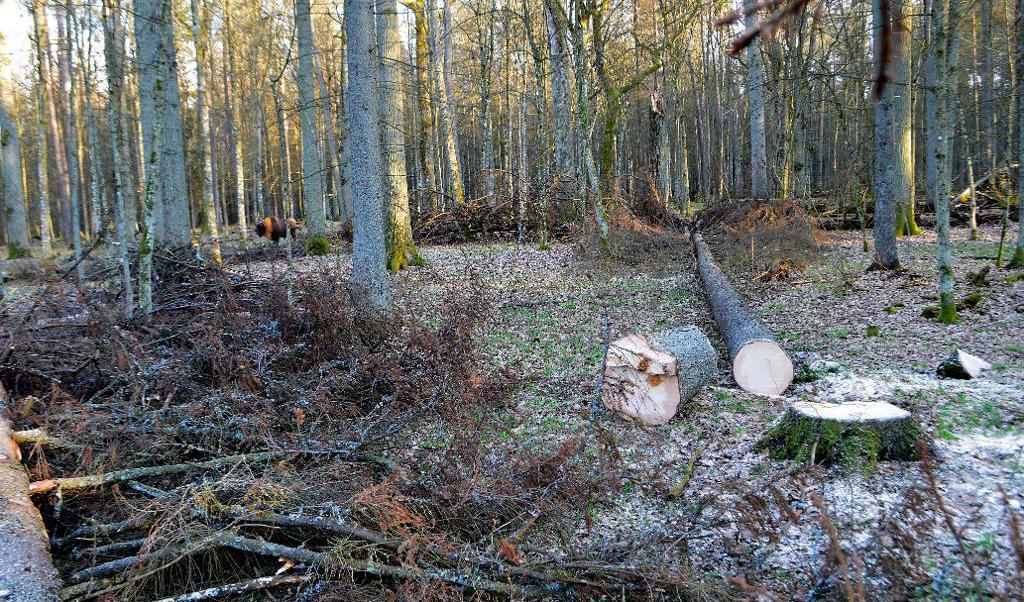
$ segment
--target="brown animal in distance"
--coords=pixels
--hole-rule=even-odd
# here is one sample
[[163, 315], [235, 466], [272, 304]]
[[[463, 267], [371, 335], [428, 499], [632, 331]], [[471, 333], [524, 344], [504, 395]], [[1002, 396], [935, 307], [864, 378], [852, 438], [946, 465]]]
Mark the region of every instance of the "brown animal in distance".
[[[268, 217], [263, 218], [256, 226], [255, 229], [257, 236], [267, 238], [276, 243], [287, 236], [285, 221], [275, 217]], [[287, 223], [291, 231], [291, 237], [294, 239], [298, 225], [294, 218], [288, 218]]]

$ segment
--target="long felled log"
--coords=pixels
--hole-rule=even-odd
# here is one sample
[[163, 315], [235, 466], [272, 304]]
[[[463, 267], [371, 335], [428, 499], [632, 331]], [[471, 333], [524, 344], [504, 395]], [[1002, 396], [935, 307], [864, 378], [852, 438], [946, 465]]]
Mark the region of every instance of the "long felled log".
[[693, 233], [692, 238], [697, 254], [697, 265], [717, 324], [728, 346], [732, 365], [733, 375], [738, 385], [745, 390], [758, 395], [779, 395], [792, 383], [794, 373], [792, 361], [763, 324], [747, 307], [715, 262], [708, 247], [699, 234]]
[[60, 581], [51, 559], [49, 548], [49, 539], [39, 512], [29, 497], [29, 477], [21, 463], [20, 450], [13, 437], [9, 422], [0, 417], [0, 504], [4, 506], [0, 510], [0, 599], [22, 602], [48, 602], [60, 600]]

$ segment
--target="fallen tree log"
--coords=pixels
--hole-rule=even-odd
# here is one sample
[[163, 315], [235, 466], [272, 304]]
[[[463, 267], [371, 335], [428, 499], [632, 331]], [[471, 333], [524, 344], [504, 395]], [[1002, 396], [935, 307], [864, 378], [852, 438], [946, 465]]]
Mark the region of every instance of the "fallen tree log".
[[692, 239], [697, 253], [697, 264], [717, 325], [727, 344], [732, 362], [733, 376], [739, 386], [749, 392], [761, 395], [779, 395], [792, 383], [794, 373], [792, 361], [763, 324], [747, 307], [716, 263], [701, 235], [693, 232]]
[[29, 497], [29, 477], [21, 462], [20, 450], [13, 437], [9, 422], [4, 418], [0, 418], [0, 501], [3, 505], [0, 515], [0, 599], [22, 602], [52, 602], [60, 599], [60, 581], [50, 555], [48, 535], [39, 512]]
[[706, 336], [697, 327], [684, 327], [645, 337], [633, 333], [613, 342], [609, 346], [605, 375], [606, 385], [602, 399], [605, 406], [626, 416], [637, 419], [647, 425], [659, 425], [668, 422], [675, 414], [680, 403], [690, 399], [716, 375], [717, 356]]

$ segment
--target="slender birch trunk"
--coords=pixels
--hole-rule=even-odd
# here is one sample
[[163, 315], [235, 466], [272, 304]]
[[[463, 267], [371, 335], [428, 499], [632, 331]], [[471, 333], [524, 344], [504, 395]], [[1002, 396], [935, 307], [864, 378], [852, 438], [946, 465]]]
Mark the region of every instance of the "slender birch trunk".
[[349, 84], [348, 91], [351, 113], [350, 143], [361, 151], [352, 154], [351, 173], [354, 189], [361, 193], [354, 197], [354, 214], [351, 295], [370, 329], [385, 319], [390, 301], [386, 267], [386, 232], [380, 127], [381, 119], [380, 96], [378, 90], [380, 71], [374, 32], [374, 0], [345, 0], [346, 29], [348, 45]]
[[217, 212], [214, 196], [214, 186], [212, 158], [208, 148], [213, 142], [211, 132], [206, 83], [208, 32], [205, 22], [201, 19], [200, 0], [191, 0], [192, 35], [196, 53], [197, 101], [197, 111], [200, 123], [200, 138], [197, 142], [198, 153], [203, 166], [203, 201], [208, 230], [211, 237], [211, 248], [213, 261], [218, 264], [222, 262], [217, 219]]
[[239, 234], [243, 242], [247, 242], [249, 235], [247, 214], [246, 207], [244, 153], [242, 132], [244, 115], [241, 106], [242, 100], [238, 84], [238, 76], [235, 64], [234, 42], [235, 38], [231, 20], [231, 6], [229, 0], [225, 0], [225, 20], [227, 56], [227, 64], [225, 68], [230, 81], [231, 103], [231, 111], [228, 119], [231, 130], [231, 138], [234, 143], [233, 165], [236, 185], [236, 208]]

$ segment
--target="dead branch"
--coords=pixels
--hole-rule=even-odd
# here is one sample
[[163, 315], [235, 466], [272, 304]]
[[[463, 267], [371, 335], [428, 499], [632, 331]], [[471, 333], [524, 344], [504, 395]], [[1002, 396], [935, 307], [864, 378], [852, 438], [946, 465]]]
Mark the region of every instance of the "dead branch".
[[236, 465], [245, 462], [265, 462], [293, 455], [341, 455], [357, 461], [366, 461], [394, 466], [380, 457], [356, 453], [350, 450], [309, 450], [287, 449], [289, 450], [269, 451], [233, 455], [204, 461], [127, 469], [96, 475], [50, 479], [34, 482], [29, 486], [32, 494], [45, 492], [55, 488], [64, 489], [78, 489], [98, 487], [142, 478], [167, 475], [196, 470], [207, 470]]
[[310, 582], [314, 576], [310, 574], [298, 574], [296, 575], [279, 575], [262, 577], [240, 582], [217, 586], [181, 595], [161, 599], [156, 602], [197, 602], [231, 596], [249, 592], [264, 590], [285, 585], [300, 585]]

